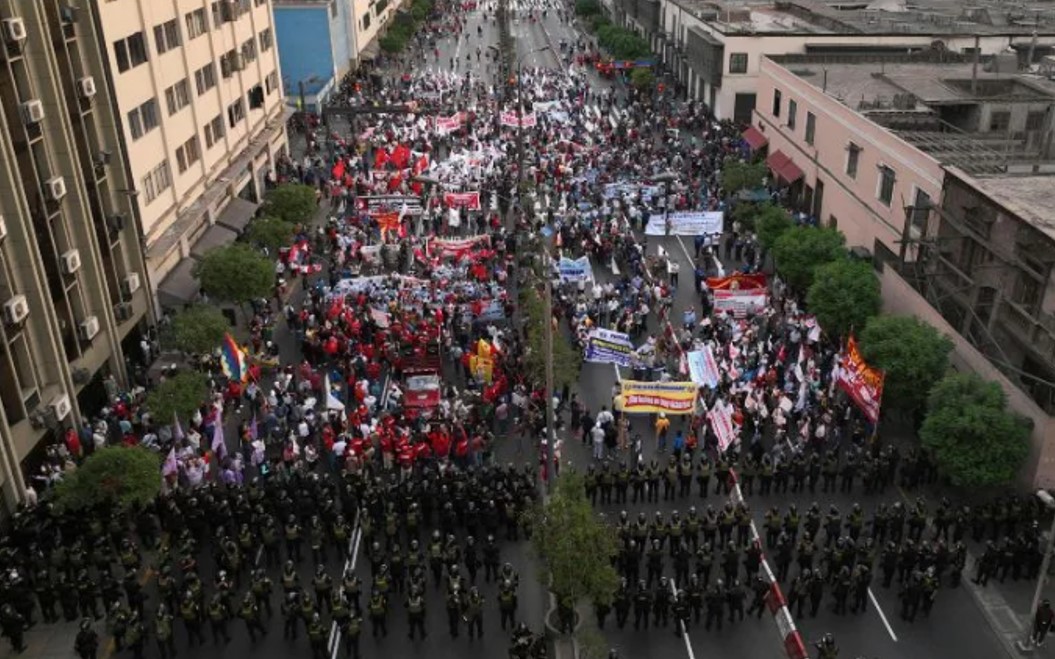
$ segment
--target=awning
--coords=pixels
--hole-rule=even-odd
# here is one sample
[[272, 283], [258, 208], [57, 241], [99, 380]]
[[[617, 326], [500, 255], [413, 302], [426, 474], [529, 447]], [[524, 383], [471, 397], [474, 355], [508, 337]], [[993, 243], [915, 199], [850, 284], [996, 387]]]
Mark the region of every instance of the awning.
[[768, 144], [768, 140], [765, 135], [754, 126], [750, 126], [742, 133], [742, 137], [752, 151], [756, 151]]
[[167, 274], [158, 287], [158, 298], [162, 306], [173, 308], [179, 308], [194, 301], [200, 292], [200, 284], [193, 275], [193, 269], [196, 263], [194, 259], [188, 257], [181, 260], [172, 271]]
[[766, 162], [769, 169], [775, 174], [779, 174], [780, 170], [790, 159], [781, 150], [776, 150], [768, 155]]
[[259, 205], [239, 197], [234, 197], [228, 204], [222, 212], [217, 220], [217, 224], [232, 230], [239, 234], [246, 228], [252, 219]]
[[792, 160], [788, 159], [784, 165], [780, 169], [777, 173], [779, 178], [789, 185], [794, 183], [804, 176], [804, 172]]
[[197, 259], [201, 259], [208, 252], [213, 249], [233, 243], [237, 237], [237, 233], [217, 224], [213, 224], [206, 231], [190, 250], [191, 255]]

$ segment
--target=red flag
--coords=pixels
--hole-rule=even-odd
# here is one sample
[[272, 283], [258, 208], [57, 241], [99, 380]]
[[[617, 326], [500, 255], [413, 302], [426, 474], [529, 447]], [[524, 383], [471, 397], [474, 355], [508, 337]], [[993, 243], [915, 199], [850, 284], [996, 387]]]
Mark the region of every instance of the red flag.
[[345, 168], [344, 161], [340, 160], [333, 168], [332, 173], [332, 179], [341, 180], [344, 176], [345, 172]]
[[389, 179], [388, 186], [388, 191], [391, 192], [398, 190], [403, 180], [403, 174], [401, 171], [396, 173]]
[[378, 148], [375, 152], [375, 159], [374, 168], [379, 169], [383, 168], [385, 164], [389, 161], [390, 157], [386, 150], [382, 148]]
[[408, 146], [400, 143], [393, 151], [391, 155], [391, 160], [398, 169], [402, 169], [406, 167], [409, 162], [411, 156], [411, 152]]
[[415, 195], [421, 195], [423, 192], [423, 187], [422, 183], [416, 181], [411, 183], [411, 189]]
[[430, 164], [428, 157], [429, 156], [422, 154], [416, 161], [413, 168], [413, 172], [415, 176], [416, 176], [427, 170], [429, 168]]

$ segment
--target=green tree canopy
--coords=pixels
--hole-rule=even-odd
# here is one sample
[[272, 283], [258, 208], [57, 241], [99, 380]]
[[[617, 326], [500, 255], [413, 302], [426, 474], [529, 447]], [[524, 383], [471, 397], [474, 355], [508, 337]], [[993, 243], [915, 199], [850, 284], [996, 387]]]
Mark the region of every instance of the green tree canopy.
[[185, 353], [200, 354], [207, 353], [220, 346], [225, 334], [231, 328], [225, 316], [217, 308], [203, 305], [196, 305], [178, 313], [172, 321], [172, 336], [177, 348]]
[[307, 185], [287, 183], [272, 189], [265, 194], [263, 207], [268, 215], [293, 224], [304, 223], [311, 219], [317, 209], [315, 189]]
[[116, 506], [124, 508], [148, 504], [159, 494], [161, 482], [160, 468], [161, 455], [141, 446], [113, 446], [100, 449], [87, 458], [75, 471], [65, 477], [58, 485], [56, 491], [56, 501], [60, 507], [75, 510], [79, 510], [101, 505]]
[[611, 562], [617, 552], [617, 541], [614, 528], [604, 522], [594, 510], [586, 496], [583, 477], [569, 469], [562, 473], [556, 481], [552, 496], [537, 510], [532, 542], [543, 567], [540, 577], [562, 605], [573, 608], [580, 602], [586, 600], [610, 604], [618, 586], [619, 577]]
[[[521, 312], [527, 325], [527, 349], [525, 357], [525, 363], [528, 379], [536, 383], [545, 382], [545, 349], [544, 332], [545, 312], [544, 301], [535, 288], [529, 285], [520, 290]], [[553, 331], [553, 357], [554, 387], [559, 390], [566, 384], [571, 385], [578, 381], [581, 365], [581, 356], [558, 328]]]
[[764, 249], [772, 249], [779, 238], [786, 232], [795, 226], [790, 214], [783, 208], [771, 203], [764, 203], [758, 207], [754, 224], [759, 241]]
[[195, 275], [200, 281], [201, 287], [207, 295], [217, 300], [238, 304], [243, 304], [255, 299], [270, 297], [275, 280], [274, 263], [255, 249], [245, 244], [236, 243], [210, 250], [195, 267]]
[[793, 227], [782, 234], [776, 242], [773, 249], [775, 264], [779, 273], [793, 290], [803, 292], [808, 290], [813, 281], [815, 270], [821, 265], [845, 258], [847, 254], [844, 235], [835, 228]]
[[596, 0], [577, 0], [575, 4], [575, 11], [577, 15], [585, 17], [590, 17], [601, 13], [601, 4]]
[[1028, 420], [1006, 410], [1006, 397], [998, 384], [985, 381], [974, 373], [948, 375], [933, 386], [928, 403], [928, 413], [920, 431], [922, 445], [933, 452], [940, 470], [955, 486], [973, 488], [1007, 485], [1013, 481], [1029, 451], [1031, 427]]
[[160, 426], [172, 424], [178, 416], [184, 424], [203, 403], [208, 393], [208, 386], [204, 375], [194, 371], [183, 371], [165, 380], [147, 395], [145, 402], [146, 409], [151, 413], [155, 424]]
[[276, 254], [280, 248], [290, 246], [295, 232], [295, 224], [276, 217], [261, 217], [253, 220], [249, 225], [244, 238], [246, 242], [261, 247], [267, 248], [272, 254]]
[[725, 162], [720, 173], [722, 187], [727, 194], [733, 194], [744, 189], [755, 189], [761, 187], [768, 173], [765, 163], [751, 163], [739, 160]]
[[650, 68], [642, 67], [637, 67], [632, 70], [631, 75], [631, 85], [637, 90], [643, 92], [651, 90], [655, 84], [655, 76]]
[[883, 315], [871, 318], [859, 334], [861, 352], [867, 362], [885, 372], [883, 403], [906, 412], [914, 412], [926, 403], [927, 396], [936, 382], [945, 375], [949, 365], [949, 354], [953, 347], [952, 341], [928, 324], [912, 316]]
[[806, 298], [808, 308], [817, 318], [822, 328], [834, 336], [844, 337], [853, 329], [863, 328], [869, 319], [879, 313], [881, 302], [879, 281], [868, 263], [843, 258], [820, 266], [815, 270], [814, 277]]

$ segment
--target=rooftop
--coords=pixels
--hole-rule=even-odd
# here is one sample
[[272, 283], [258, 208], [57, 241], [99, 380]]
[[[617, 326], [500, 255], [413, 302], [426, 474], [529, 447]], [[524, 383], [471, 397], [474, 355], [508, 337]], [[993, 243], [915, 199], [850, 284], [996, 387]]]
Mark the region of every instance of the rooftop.
[[993, 201], [1055, 240], [1055, 216], [1052, 212], [1051, 203], [1052, 178], [1048, 176], [1027, 176], [973, 177], [965, 176], [962, 171], [953, 170], [953, 173], [969, 182], [978, 190]]
[[[915, 55], [883, 56], [826, 56], [792, 55], [770, 57], [786, 70], [945, 164], [957, 166], [974, 175], [1055, 173], [1055, 160], [1045, 137], [1053, 128], [1046, 118], [1055, 104], [1055, 83], [1040, 76], [1000, 72], [999, 57], [977, 66], [958, 54], [932, 51]], [[1025, 106], [1012, 119], [1011, 106]], [[996, 119], [1006, 113], [1003, 125]], [[1014, 70], [1011, 65], [1003, 65], [1004, 70]]]
[[1042, 36], [1055, 36], [1055, 7], [1049, 2], [1024, 0], [1013, 5], [997, 0], [972, 0], [969, 4], [952, 0], [745, 0], [738, 2], [727, 0], [671, 0], [675, 4], [725, 33], [774, 34], [925, 34], [957, 36], [970, 35], [1016, 35], [1031, 36], [1035, 29]]

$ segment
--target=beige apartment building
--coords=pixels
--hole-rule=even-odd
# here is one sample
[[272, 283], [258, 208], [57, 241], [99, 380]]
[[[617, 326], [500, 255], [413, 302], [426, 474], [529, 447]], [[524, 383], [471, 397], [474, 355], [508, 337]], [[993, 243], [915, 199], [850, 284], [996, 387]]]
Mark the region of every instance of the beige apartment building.
[[106, 402], [107, 388], [127, 384], [130, 364], [140, 358], [139, 344], [152, 306], [131, 191], [137, 186], [127, 176], [129, 166], [116, 131], [121, 122], [106, 94], [106, 64], [102, 59], [96, 26], [87, 12], [65, 7], [61, 3], [0, 0], [0, 36], [4, 53], [0, 70], [0, 364], [0, 515], [18, 503], [47, 445], [61, 437], [63, 429], [79, 422]]
[[157, 307], [176, 308], [196, 298], [198, 287], [191, 274], [195, 260], [210, 249], [233, 241], [251, 219], [262, 194], [265, 178], [287, 146], [286, 119], [271, 3], [266, 0], [99, 0], [84, 4], [98, 32], [100, 49], [107, 54], [104, 82], [118, 110], [121, 146], [125, 153], [135, 215], [142, 232], [149, 284], [157, 290]]

